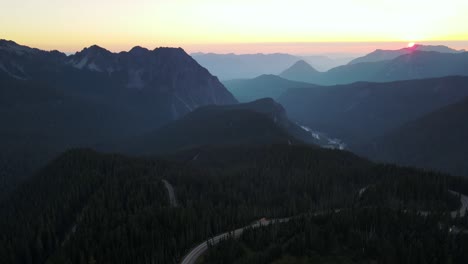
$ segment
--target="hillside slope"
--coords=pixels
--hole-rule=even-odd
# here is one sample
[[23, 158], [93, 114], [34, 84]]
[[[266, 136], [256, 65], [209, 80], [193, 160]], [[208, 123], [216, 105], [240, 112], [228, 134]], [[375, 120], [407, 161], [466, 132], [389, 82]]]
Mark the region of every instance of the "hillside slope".
[[186, 149], [204, 146], [251, 145], [257, 145], [277, 143], [285, 144], [312, 143], [321, 144], [311, 134], [289, 120], [283, 107], [271, 99], [266, 98], [248, 103], [223, 106], [208, 106], [200, 108], [182, 118], [163, 127], [153, 132], [124, 143], [124, 150], [141, 155], [172, 153]]
[[159, 48], [152, 51], [140, 47], [136, 47], [127, 52], [113, 53], [95, 45], [69, 56], [57, 51], [44, 51], [20, 45], [12, 41], [0, 40], [0, 118], [4, 124], [0, 128], [0, 148], [5, 151], [0, 157], [0, 196], [13, 188], [17, 182], [28, 175], [45, 161], [69, 147], [96, 147], [105, 142], [119, 140], [151, 131], [201, 106], [216, 104], [234, 104], [238, 102], [221, 83], [180, 48]]
[[426, 115], [413, 121], [409, 122], [364, 146], [360, 150], [365, 155], [378, 160], [400, 164], [404, 165], [443, 171], [457, 175], [468, 176], [468, 123], [466, 122], [468, 115], [468, 98], [465, 98], [463, 101], [444, 107]]
[[303, 82], [298, 82], [285, 79], [275, 75], [263, 75], [252, 79], [244, 79], [225, 81], [223, 83], [230, 92], [241, 102], [248, 102], [256, 100], [263, 98], [272, 98], [276, 100], [278, 98], [285, 92], [289, 89], [294, 88], [298, 88], [311, 87], [315, 85]]
[[[177, 263], [190, 248], [216, 234], [247, 225], [263, 217], [277, 218], [336, 208], [388, 208], [400, 213], [396, 224], [401, 223], [401, 207], [413, 210], [436, 210], [444, 212], [460, 205], [447, 189], [461, 190], [467, 187], [466, 182], [450, 177], [410, 169], [376, 165], [347, 152], [296, 145], [266, 145], [246, 147], [211, 148], [200, 154], [198, 159], [179, 162], [130, 158], [112, 154], [102, 154], [89, 150], [73, 150], [65, 153], [50, 163], [14, 192], [10, 198], [0, 204], [0, 258], [6, 263], [14, 264], [65, 263], [87, 262], [124, 264], [151, 260], [156, 263]], [[179, 207], [172, 207], [162, 180], [168, 181], [173, 187], [179, 203]], [[444, 225], [451, 224], [446, 217], [435, 214], [431, 219]], [[361, 196], [360, 189], [373, 186]], [[219, 161], [224, 162], [222, 167], [218, 166]], [[422, 234], [430, 234], [425, 230], [421, 230]], [[431, 226], [440, 230], [439, 225]]]
[[290, 118], [304, 125], [326, 133], [333, 137], [339, 138], [350, 144], [367, 141], [384, 134], [410, 121], [421, 117], [440, 108], [458, 101], [468, 95], [468, 77], [447, 77], [443, 78], [379, 83], [357, 83], [326, 87], [316, 87], [297, 89], [290, 89], [278, 99], [288, 112]]

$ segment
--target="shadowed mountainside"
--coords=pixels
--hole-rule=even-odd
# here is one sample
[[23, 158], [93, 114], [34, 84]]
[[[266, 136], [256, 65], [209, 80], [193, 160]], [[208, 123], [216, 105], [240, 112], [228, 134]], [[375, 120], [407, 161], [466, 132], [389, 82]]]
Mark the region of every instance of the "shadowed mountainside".
[[0, 162], [0, 190], [11, 189], [15, 182], [31, 173], [31, 168], [35, 168], [59, 152], [71, 147], [95, 147], [104, 142], [118, 140], [148, 132], [182, 116], [200, 106], [216, 104], [233, 104], [238, 102], [221, 83], [180, 48], [159, 48], [152, 51], [137, 46], [128, 52], [112, 53], [98, 46], [92, 46], [70, 56], [56, 51], [48, 52], [19, 45], [11, 41], [0, 40], [0, 118], [4, 124], [0, 128], [0, 147], [3, 151]]
[[458, 175], [468, 176], [468, 123], [466, 122], [468, 115], [468, 96], [460, 102], [444, 107], [415, 120], [409, 122], [362, 146], [356, 148], [357, 152], [376, 160], [429, 169], [442, 171]]

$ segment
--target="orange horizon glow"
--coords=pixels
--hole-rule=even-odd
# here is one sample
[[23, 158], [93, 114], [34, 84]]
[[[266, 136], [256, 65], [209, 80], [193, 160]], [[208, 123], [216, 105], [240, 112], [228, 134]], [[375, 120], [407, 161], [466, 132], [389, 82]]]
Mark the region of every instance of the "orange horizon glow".
[[[106, 46], [99, 43], [87, 43], [74, 49], [70, 49], [56, 45], [51, 46], [45, 45], [42, 46], [13, 40], [19, 44], [41, 49], [46, 50], [58, 50], [68, 54], [72, 54], [92, 45], [98, 45], [112, 52], [128, 51], [135, 46], [140, 46], [151, 50], [160, 47], [181, 47], [188, 53], [208, 53], [227, 54], [231, 53], [236, 54], [251, 54], [262, 53], [266, 54], [279, 53], [286, 53], [296, 55], [328, 55], [331, 57], [347, 57], [360, 56], [371, 52], [377, 49], [394, 50], [409, 47], [409, 43], [401, 41], [402, 42], [345, 42], [303, 43], [242, 43], [222, 44], [166, 45], [162, 45], [157, 43], [153, 44], [117, 45]], [[419, 42], [416, 44], [425, 45], [444, 45], [459, 50], [464, 49], [468, 50], [468, 41], [434, 41], [432, 42]]]
[[1, 38], [10, 39], [22, 44], [47, 50], [55, 49], [70, 53], [78, 51], [85, 47], [96, 44], [115, 52], [126, 50], [138, 45], [152, 49], [161, 46], [181, 47], [190, 52], [243, 53], [270, 53], [279, 52], [299, 54], [336, 53], [365, 53], [377, 48], [388, 49], [403, 48], [410, 42], [445, 45], [460, 49], [468, 48], [468, 30], [461, 25], [468, 25], [468, 1], [464, 0], [427, 1], [419, 0], [329, 0], [325, 1], [295, 0], [284, 1], [276, 0], [179, 0], [175, 1], [153, 0], [82, 0], [78, 2], [69, 0], [16, 0], [3, 3], [0, 10]]

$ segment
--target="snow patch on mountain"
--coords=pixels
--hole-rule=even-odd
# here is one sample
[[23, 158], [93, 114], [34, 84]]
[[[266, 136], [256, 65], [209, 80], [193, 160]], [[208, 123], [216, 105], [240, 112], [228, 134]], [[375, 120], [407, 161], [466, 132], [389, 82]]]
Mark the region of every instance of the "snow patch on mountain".
[[102, 72], [102, 70], [93, 62], [94, 63], [90, 63], [87, 67], [89, 69], [93, 71]]
[[73, 67], [74, 65], [74, 67], [79, 69], [83, 69], [85, 65], [86, 65], [88, 61], [88, 57], [84, 57], [80, 62], [76, 63], [74, 63]]
[[311, 133], [312, 137], [313, 137], [317, 140], [320, 140], [321, 138], [320, 139], [320, 134], [311, 130], [311, 129], [305, 126], [300, 125], [301, 128], [306, 131], [310, 133]]
[[[22, 80], [26, 80], [26, 78], [22, 76], [20, 76], [14, 73], [7, 69], [7, 67], [2, 63], [0, 63], [0, 70], [4, 71], [7, 74], [12, 77], [16, 79]], [[22, 68], [17, 65], [15, 66], [17, 70], [24, 74], [24, 72]]]

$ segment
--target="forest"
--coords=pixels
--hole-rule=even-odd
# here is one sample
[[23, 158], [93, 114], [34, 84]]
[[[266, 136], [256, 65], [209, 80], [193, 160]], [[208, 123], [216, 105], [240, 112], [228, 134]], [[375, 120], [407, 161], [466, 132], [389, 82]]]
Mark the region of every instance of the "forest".
[[[441, 215], [432, 215], [428, 217], [402, 211], [379, 208], [359, 208], [331, 214], [317, 215], [310, 214], [293, 219], [286, 223], [277, 224], [246, 230], [238, 240], [230, 236], [215, 246], [211, 246], [208, 252], [199, 263], [206, 264], [266, 264], [270, 263], [279, 264], [345, 263], [400, 263], [404, 264], [441, 263], [465, 263], [468, 259], [468, 253], [465, 249], [468, 245], [468, 235], [451, 232], [449, 220]], [[468, 216], [461, 221], [468, 223]]]
[[[115, 154], [104, 154], [86, 149], [77, 149], [68, 151], [42, 169], [9, 197], [0, 203], [0, 257], [4, 263], [81, 263], [176, 263], [195, 245], [216, 234], [247, 225], [263, 217], [272, 218], [312, 214], [319, 211], [340, 208], [353, 213], [327, 217], [350, 217], [357, 220], [346, 223], [350, 225], [361, 223], [359, 219], [368, 210], [377, 217], [386, 219], [401, 211], [432, 211], [441, 217], [460, 206], [460, 198], [448, 191], [453, 190], [467, 193], [468, 185], [465, 179], [419, 170], [388, 165], [378, 165], [347, 152], [299, 145], [266, 145], [195, 149], [165, 158], [131, 158]], [[167, 191], [162, 182], [163, 178], [173, 185], [179, 206], [173, 208], [170, 204]], [[393, 217], [394, 222], [384, 225], [400, 225], [412, 219]], [[401, 230], [404, 236], [411, 236], [412, 228]], [[339, 247], [346, 247], [349, 242], [338, 239]], [[464, 227], [464, 220], [459, 218], [455, 224]], [[198, 155], [196, 160], [188, 159], [194, 152]], [[429, 238], [431, 233], [424, 232]]]

